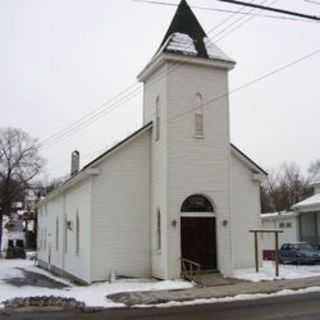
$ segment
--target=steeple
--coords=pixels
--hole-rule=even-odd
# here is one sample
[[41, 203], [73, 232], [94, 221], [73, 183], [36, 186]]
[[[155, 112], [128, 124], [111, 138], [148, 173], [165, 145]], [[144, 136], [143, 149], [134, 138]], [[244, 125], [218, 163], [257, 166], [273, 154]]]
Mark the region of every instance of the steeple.
[[211, 42], [192, 10], [185, 0], [182, 0], [178, 6], [177, 10], [156, 54], [156, 56], [164, 52], [178, 54], [186, 56], [192, 56], [215, 60], [220, 60], [231, 63], [235, 62]]
[[170, 36], [176, 33], [184, 34], [189, 36], [194, 42], [196, 48], [200, 56], [208, 58], [208, 56], [203, 43], [203, 38], [208, 37], [191, 9], [185, 0], [182, 0], [179, 5], [176, 12], [174, 17], [171, 23], [161, 44], [161, 47], [165, 43]]

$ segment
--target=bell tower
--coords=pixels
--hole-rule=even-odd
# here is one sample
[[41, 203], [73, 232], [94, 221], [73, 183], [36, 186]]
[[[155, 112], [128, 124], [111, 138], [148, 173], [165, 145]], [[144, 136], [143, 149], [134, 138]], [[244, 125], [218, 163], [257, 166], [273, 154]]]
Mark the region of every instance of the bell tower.
[[151, 186], [151, 205], [152, 255], [153, 275], [160, 278], [175, 278], [180, 276], [181, 240], [181, 221], [183, 214], [181, 208], [184, 200], [193, 195], [201, 195], [210, 200], [214, 210], [213, 214], [216, 220], [215, 228], [217, 268], [225, 274], [231, 273], [231, 224], [224, 225], [225, 221], [230, 221], [230, 150], [228, 84], [228, 72], [236, 63], [214, 44], [210, 40], [186, 1], [182, 0], [179, 5], [172, 21], [156, 53], [137, 78], [144, 83], [143, 120], [145, 124], [153, 120], [153, 135], [151, 145], [152, 173]]

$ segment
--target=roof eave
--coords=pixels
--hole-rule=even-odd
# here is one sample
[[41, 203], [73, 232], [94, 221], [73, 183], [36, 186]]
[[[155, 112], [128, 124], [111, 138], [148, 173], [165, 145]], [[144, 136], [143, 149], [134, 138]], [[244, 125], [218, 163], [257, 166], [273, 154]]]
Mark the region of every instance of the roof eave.
[[64, 193], [64, 192], [72, 187], [77, 184], [83, 181], [89, 177], [97, 174], [97, 170], [91, 170], [89, 167], [87, 170], [81, 171], [77, 175], [72, 178], [70, 178], [67, 182], [60, 186], [56, 189], [51, 192], [43, 199], [38, 202], [37, 206], [38, 208], [43, 206], [44, 205], [49, 201]]
[[50, 200], [58, 196], [66, 191], [76, 184], [81, 182], [89, 177], [98, 175], [99, 173], [98, 168], [94, 168], [101, 163], [107, 157], [111, 155], [125, 145], [148, 130], [152, 127], [152, 122], [150, 122], [126, 138], [96, 158], [85, 166], [83, 168], [78, 174], [71, 178], [62, 185], [48, 194], [48, 196], [42, 200], [37, 204], [37, 207], [40, 207], [47, 203]]
[[299, 203], [297, 204], [292, 206], [291, 209], [298, 212], [307, 212], [320, 211], [320, 203], [312, 204], [299, 204]]
[[268, 175], [268, 173], [260, 166], [256, 163], [238, 148], [234, 145], [235, 144], [230, 143], [231, 147], [231, 150], [237, 157], [239, 159], [243, 162], [251, 169], [256, 172], [257, 172], [263, 176], [265, 179]]
[[174, 53], [166, 52], [162, 52], [154, 57], [138, 75], [137, 77], [139, 81], [145, 81], [149, 77], [157, 70], [166, 62], [169, 62], [185, 64], [190, 64], [210, 67], [215, 68], [227, 69], [228, 71], [233, 69], [236, 63], [230, 59], [230, 61], [218, 59], [209, 59], [191, 55], [186, 55]]

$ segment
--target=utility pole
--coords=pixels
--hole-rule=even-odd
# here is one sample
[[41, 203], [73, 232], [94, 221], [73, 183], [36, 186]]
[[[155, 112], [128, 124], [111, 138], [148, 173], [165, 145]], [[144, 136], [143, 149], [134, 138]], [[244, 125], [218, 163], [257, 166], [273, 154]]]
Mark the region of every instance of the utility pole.
[[258, 9], [275, 12], [303, 18], [308, 19], [319, 21], [320, 21], [320, 17], [319, 16], [304, 14], [305, 13], [296, 12], [288, 10], [271, 7], [266, 6], [252, 3], [244, 2], [246, 1], [230, 0], [219, 0], [217, 1], [226, 2], [232, 4], [251, 7]]

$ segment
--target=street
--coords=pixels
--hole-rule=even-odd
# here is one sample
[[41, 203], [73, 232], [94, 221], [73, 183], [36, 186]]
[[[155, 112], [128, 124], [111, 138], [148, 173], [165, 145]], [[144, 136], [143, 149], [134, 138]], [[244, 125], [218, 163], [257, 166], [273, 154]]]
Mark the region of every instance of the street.
[[320, 293], [309, 294], [290, 296], [285, 296], [265, 299], [245, 301], [239, 301], [231, 303], [210, 304], [180, 307], [164, 308], [150, 308], [107, 310], [102, 312], [90, 313], [67, 312], [49, 313], [1, 313], [0, 320], [29, 320], [33, 319], [58, 320], [66, 319], [93, 320], [101, 320], [106, 319], [110, 320], [117, 319], [164, 319], [168, 320], [189, 319], [210, 320], [214, 319], [233, 320], [246, 320], [250, 319], [261, 320], [281, 319], [284, 320], [288, 319], [293, 320], [297, 319], [310, 320], [320, 319]]

